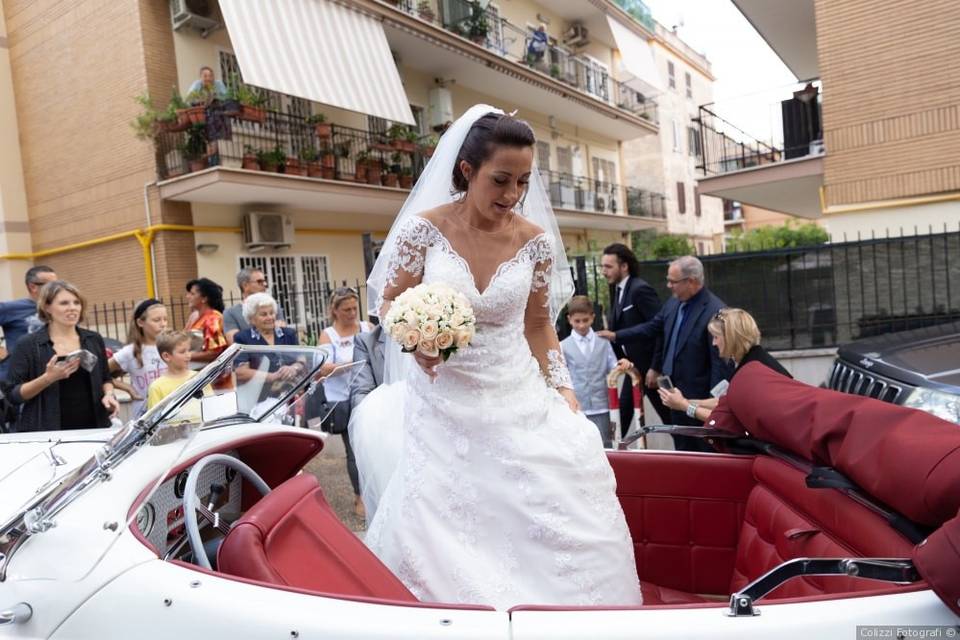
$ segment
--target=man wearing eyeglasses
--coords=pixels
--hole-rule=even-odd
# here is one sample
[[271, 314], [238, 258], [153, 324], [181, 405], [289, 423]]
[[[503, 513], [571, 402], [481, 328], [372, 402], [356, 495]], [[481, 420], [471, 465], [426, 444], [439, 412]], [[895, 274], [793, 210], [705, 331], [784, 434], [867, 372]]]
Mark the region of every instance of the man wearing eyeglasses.
[[[722, 359], [714, 346], [707, 328], [708, 323], [726, 304], [704, 286], [704, 272], [702, 263], [694, 256], [684, 256], [670, 263], [667, 274], [667, 285], [673, 295], [651, 321], [614, 332], [602, 331], [597, 334], [622, 345], [662, 338], [661, 348], [656, 352], [651, 368], [654, 374], [658, 372], [670, 377], [673, 384], [686, 397], [705, 398], [720, 381], [729, 379], [733, 371], [732, 365]], [[710, 451], [709, 445], [697, 438], [674, 435], [676, 450], [697, 451]], [[674, 410], [670, 414], [673, 424], [697, 426], [702, 424], [693, 417]]]
[[[238, 332], [248, 329], [249, 325], [244, 318], [242, 308], [243, 300], [255, 293], [268, 293], [268, 282], [264, 273], [259, 269], [252, 267], [245, 267], [237, 273], [237, 284], [241, 294], [241, 302], [225, 310], [223, 314], [224, 330], [228, 344], [232, 344], [234, 337]], [[279, 327], [285, 326], [285, 320], [282, 309], [278, 301], [276, 322]]]
[[6, 352], [0, 361], [0, 381], [5, 381], [7, 373], [7, 355], [12, 353], [20, 338], [40, 328], [43, 324], [37, 317], [37, 299], [42, 286], [58, 277], [52, 268], [39, 264], [29, 269], [25, 275], [25, 282], [28, 293], [28, 297], [0, 303], [0, 328], [2, 328]]

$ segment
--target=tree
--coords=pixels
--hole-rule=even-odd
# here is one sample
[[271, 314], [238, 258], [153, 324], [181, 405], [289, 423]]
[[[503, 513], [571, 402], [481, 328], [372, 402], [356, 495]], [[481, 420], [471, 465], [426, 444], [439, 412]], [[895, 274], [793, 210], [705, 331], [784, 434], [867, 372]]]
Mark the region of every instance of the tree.
[[693, 255], [695, 250], [692, 244], [686, 236], [678, 234], [665, 234], [659, 233], [655, 230], [643, 230], [632, 233], [631, 238], [632, 248], [639, 261], [674, 258], [685, 255]]
[[725, 251], [729, 253], [809, 246], [824, 244], [830, 240], [826, 231], [814, 223], [805, 223], [797, 226], [792, 220], [788, 220], [783, 226], [765, 226], [745, 232], [735, 231], [727, 242]]

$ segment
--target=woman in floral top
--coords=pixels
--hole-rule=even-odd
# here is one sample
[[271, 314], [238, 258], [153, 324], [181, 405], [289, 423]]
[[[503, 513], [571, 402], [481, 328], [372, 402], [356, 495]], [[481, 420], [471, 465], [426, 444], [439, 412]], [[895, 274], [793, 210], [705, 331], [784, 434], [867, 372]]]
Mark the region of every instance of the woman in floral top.
[[222, 312], [224, 308], [221, 286], [207, 278], [198, 278], [188, 282], [186, 286], [186, 299], [192, 311], [187, 323], [186, 330], [202, 338], [198, 347], [194, 345], [191, 361], [205, 363], [212, 361], [227, 347], [227, 341], [224, 333]]

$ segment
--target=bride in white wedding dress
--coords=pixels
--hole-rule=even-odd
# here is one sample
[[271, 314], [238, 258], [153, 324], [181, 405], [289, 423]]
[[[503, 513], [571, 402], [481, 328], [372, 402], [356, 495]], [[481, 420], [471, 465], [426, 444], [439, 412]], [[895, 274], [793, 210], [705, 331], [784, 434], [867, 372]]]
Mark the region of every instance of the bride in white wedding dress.
[[[408, 362], [402, 383], [379, 387], [361, 403], [351, 425], [364, 480], [390, 478], [385, 487], [364, 487], [382, 494], [365, 538], [368, 547], [423, 601], [486, 604], [502, 610], [518, 604], [638, 605], [641, 597], [631, 538], [615, 492], [615, 481], [596, 428], [578, 410], [552, 321], [573, 288], [558, 229], [533, 162], [534, 136], [528, 125], [487, 105], [473, 107], [445, 133], [432, 160], [395, 223], [370, 278], [371, 308], [383, 311], [400, 292], [419, 283], [443, 282], [464, 293], [475, 310], [478, 328], [473, 342], [443, 363], [387, 346], [388, 370], [395, 370], [398, 357]], [[392, 466], [390, 451], [369, 451], [384, 441], [401, 443], [394, 473], [371, 473], [370, 465]], [[401, 438], [376, 434], [402, 428]], [[404, 395], [400, 413], [394, 400]]]

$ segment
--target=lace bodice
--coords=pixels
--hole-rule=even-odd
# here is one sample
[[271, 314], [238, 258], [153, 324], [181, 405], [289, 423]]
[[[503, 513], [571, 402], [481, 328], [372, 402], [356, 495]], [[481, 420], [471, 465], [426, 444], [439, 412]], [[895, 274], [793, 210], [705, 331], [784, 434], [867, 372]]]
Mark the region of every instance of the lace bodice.
[[[388, 301], [408, 287], [420, 283], [442, 282], [464, 293], [473, 307], [477, 321], [477, 332], [472, 347], [476, 356], [490, 356], [496, 364], [517, 365], [517, 355], [535, 356], [550, 386], [572, 388], [548, 310], [548, 279], [554, 251], [550, 238], [542, 232], [523, 242], [512, 257], [499, 263], [484, 289], [480, 290], [469, 263], [464, 259], [438, 227], [424, 217], [413, 217], [402, 228], [398, 237], [394, 258], [387, 271], [388, 286], [383, 295]], [[474, 358], [459, 354], [446, 364], [469, 366]]]

